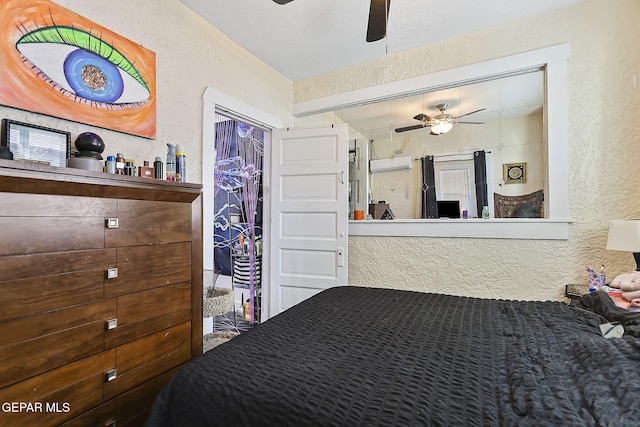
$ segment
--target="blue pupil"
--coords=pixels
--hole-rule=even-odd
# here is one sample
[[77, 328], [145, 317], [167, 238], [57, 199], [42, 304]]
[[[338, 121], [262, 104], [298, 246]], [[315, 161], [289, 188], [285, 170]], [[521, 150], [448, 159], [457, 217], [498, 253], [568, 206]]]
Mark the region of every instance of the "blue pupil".
[[78, 49], [68, 55], [65, 59], [63, 64], [65, 77], [70, 86], [78, 96], [97, 102], [112, 103], [119, 99], [122, 95], [124, 89], [124, 85], [122, 77], [117, 67], [102, 57], [83, 49]]

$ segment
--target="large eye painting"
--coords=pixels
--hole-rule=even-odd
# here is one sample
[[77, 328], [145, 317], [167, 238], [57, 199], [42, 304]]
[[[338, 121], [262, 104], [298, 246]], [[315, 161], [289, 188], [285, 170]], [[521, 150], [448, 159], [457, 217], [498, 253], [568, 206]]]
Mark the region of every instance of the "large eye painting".
[[16, 48], [42, 78], [63, 94], [71, 97], [77, 102], [108, 109], [136, 108], [149, 101], [150, 93], [149, 87], [134, 65], [113, 46], [87, 32], [72, 27], [52, 26], [38, 29], [22, 36], [16, 43]]

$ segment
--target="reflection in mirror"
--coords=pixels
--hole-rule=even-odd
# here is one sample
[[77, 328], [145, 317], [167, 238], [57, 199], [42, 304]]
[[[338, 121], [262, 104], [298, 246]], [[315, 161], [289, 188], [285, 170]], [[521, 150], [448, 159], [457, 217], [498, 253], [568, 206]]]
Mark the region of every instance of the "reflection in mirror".
[[[483, 217], [483, 207], [487, 207], [489, 217], [545, 217], [544, 192], [547, 185], [546, 146], [543, 117], [544, 95], [544, 69], [535, 69], [515, 75], [504, 76], [472, 84], [333, 111], [332, 123], [348, 123], [350, 131], [350, 179], [351, 185], [350, 218], [355, 210], [374, 211], [377, 206], [368, 207], [368, 202], [388, 205], [396, 219]], [[438, 124], [445, 124], [451, 129], [438, 135]], [[295, 125], [314, 123], [311, 115]], [[481, 151], [485, 161], [479, 164], [476, 158]], [[455, 203], [438, 203], [458, 201], [458, 208], [451, 208]], [[362, 166], [371, 164], [371, 169], [367, 170]]]
[[368, 214], [368, 206], [371, 201], [370, 181], [369, 180], [369, 147], [366, 139], [362, 138], [350, 140], [349, 145], [349, 213], [350, 219], [358, 219], [354, 211], [362, 211], [364, 217]]

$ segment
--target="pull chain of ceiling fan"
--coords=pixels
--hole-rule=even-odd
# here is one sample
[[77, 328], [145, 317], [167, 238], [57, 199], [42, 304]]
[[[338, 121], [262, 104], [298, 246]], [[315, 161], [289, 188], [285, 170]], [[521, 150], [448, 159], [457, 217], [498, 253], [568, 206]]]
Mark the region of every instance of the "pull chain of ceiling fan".
[[[390, 0], [383, 0], [385, 4], [385, 18], [384, 31], [385, 51], [385, 56], [387, 56], [389, 52], [388, 51], [388, 17], [390, 4]], [[376, 0], [372, 0], [372, 2], [374, 1]]]

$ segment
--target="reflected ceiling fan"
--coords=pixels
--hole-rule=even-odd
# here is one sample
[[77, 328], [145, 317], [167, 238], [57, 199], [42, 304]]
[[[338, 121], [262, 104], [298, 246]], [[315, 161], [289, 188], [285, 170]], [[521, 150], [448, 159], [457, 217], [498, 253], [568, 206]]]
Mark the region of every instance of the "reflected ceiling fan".
[[[389, 10], [391, 0], [371, 0], [370, 6], [367, 32], [366, 39], [367, 42], [374, 42], [383, 39], [386, 35]], [[283, 5], [288, 3], [294, 0], [273, 0], [276, 4]]]
[[484, 122], [479, 122], [459, 121], [460, 118], [486, 110], [486, 108], [484, 108], [469, 112], [458, 116], [453, 116], [452, 114], [444, 113], [449, 104], [441, 103], [436, 106], [440, 111], [440, 114], [433, 117], [427, 115], [423, 113], [414, 116], [414, 120], [418, 120], [423, 123], [398, 128], [394, 129], [397, 133], [430, 127], [430, 135], [439, 135], [444, 134], [450, 131], [455, 123], [468, 124], [484, 124]]

